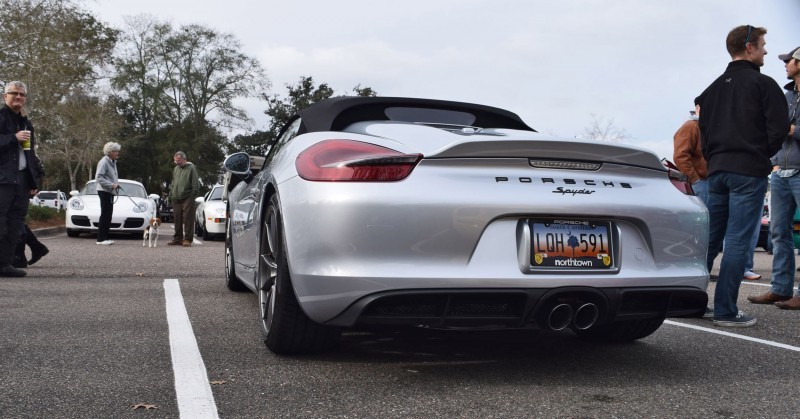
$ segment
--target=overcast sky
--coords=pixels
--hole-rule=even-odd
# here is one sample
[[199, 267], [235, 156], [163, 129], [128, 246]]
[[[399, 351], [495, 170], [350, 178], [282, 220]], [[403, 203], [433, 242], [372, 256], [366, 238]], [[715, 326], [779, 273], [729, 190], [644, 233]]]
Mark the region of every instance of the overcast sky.
[[[87, 0], [85, 6], [110, 25], [122, 29], [125, 16], [149, 14], [176, 25], [199, 24], [233, 35], [242, 42], [245, 53], [257, 58], [267, 71], [274, 93], [285, 94], [284, 84], [295, 84], [301, 75], [312, 76], [317, 83], [328, 83], [339, 94], [347, 94], [356, 85], [373, 87], [381, 96], [408, 96], [472, 102], [504, 108], [515, 112], [529, 125], [542, 132], [567, 137], [582, 136], [592, 122], [592, 114], [627, 131], [628, 142], [653, 149], [659, 156], [672, 158], [672, 137], [693, 108], [693, 99], [724, 70], [730, 58], [725, 49], [726, 34], [735, 26], [747, 24], [768, 28], [764, 72], [783, 86], [787, 81], [783, 64], [776, 57], [800, 45], [800, 31], [796, 25], [800, 12], [800, 0], [672, 0], [668, 1], [604, 0], [410, 0], [396, 1], [362, 0], [315, 1], [231, 0]], [[246, 105], [258, 128], [266, 128], [265, 105], [253, 102]]]

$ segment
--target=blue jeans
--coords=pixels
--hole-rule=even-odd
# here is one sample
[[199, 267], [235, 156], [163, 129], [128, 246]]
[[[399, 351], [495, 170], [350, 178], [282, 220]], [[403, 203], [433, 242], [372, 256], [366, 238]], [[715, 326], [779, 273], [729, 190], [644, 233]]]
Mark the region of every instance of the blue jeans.
[[699, 179], [698, 181], [692, 184], [692, 188], [696, 196], [701, 199], [703, 203], [707, 205], [708, 197], [708, 181], [705, 179]]
[[[782, 178], [775, 171], [770, 175], [771, 195], [770, 202], [771, 220], [771, 238], [773, 246], [773, 259], [771, 291], [782, 296], [792, 296], [795, 272], [795, 264], [794, 247], [792, 231], [793, 218], [800, 199], [800, 175]], [[800, 286], [798, 286], [798, 295], [800, 295]]]
[[748, 252], [754, 231], [757, 227], [754, 221], [754, 214], [763, 210], [763, 204], [768, 182], [766, 177], [756, 177], [724, 172], [717, 172], [708, 177], [709, 187], [708, 209], [709, 213], [709, 249], [707, 264], [710, 272], [724, 240], [725, 250], [721, 263], [714, 299], [714, 319], [735, 317], [738, 312], [737, 299]]
[[761, 225], [761, 221], [763, 217], [763, 205], [756, 215], [756, 228], [752, 237], [748, 251], [744, 273], [746, 273], [754, 268], [754, 253], [756, 248], [758, 244], [758, 240], [760, 233]]

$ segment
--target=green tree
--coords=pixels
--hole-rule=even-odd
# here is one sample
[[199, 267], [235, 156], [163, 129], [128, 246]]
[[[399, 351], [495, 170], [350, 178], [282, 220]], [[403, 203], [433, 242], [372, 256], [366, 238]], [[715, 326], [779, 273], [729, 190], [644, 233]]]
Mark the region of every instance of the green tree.
[[[276, 139], [284, 125], [299, 111], [321, 100], [334, 96], [334, 90], [326, 83], [315, 85], [312, 76], [302, 76], [296, 85], [284, 84], [288, 92], [285, 98], [276, 94], [263, 96], [267, 103], [267, 109], [263, 112], [270, 117], [268, 131], [257, 131], [253, 134], [236, 136], [229, 151], [245, 151], [252, 155], [266, 155], [272, 142]], [[362, 88], [360, 84], [353, 88], [353, 92], [358, 96], [377, 96], [377, 92], [369, 87]]]
[[115, 73], [111, 79], [112, 86], [115, 92], [115, 103], [118, 110], [125, 118], [129, 128], [125, 134], [126, 138], [137, 136], [146, 137], [164, 126], [168, 120], [167, 113], [163, 111], [163, 96], [168, 83], [163, 56], [159, 54], [158, 44], [171, 30], [169, 25], [161, 24], [146, 16], [125, 18], [126, 27], [120, 36], [118, 51], [114, 61]]
[[234, 103], [237, 98], [262, 97], [270, 84], [259, 61], [242, 53], [240, 42], [232, 36], [198, 25], [188, 25], [175, 29], [170, 24], [157, 22], [154, 17], [140, 16], [126, 20], [127, 28], [121, 40], [121, 53], [115, 63], [116, 73], [111, 83], [119, 93], [115, 100], [118, 109], [131, 127], [121, 132], [121, 142], [130, 143], [134, 161], [141, 162], [155, 157], [155, 167], [148, 168], [146, 164], [129, 168], [137, 175], [148, 178], [145, 184], [150, 189], [163, 186], [170, 179], [173, 152], [183, 150], [195, 164], [204, 183], [213, 183], [216, 179], [228, 139], [223, 133], [236, 128], [245, 128], [253, 123], [245, 111]]

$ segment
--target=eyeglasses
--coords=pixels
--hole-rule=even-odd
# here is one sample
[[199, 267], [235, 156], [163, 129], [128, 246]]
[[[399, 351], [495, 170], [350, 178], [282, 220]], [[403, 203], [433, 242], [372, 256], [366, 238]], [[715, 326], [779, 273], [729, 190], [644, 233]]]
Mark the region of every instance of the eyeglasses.
[[27, 97], [26, 93], [13, 91], [14, 92], [6, 92], [5, 94], [13, 96]]
[[751, 33], [754, 28], [753, 26], [749, 25], [747, 25], [748, 29], [747, 35], [746, 37], [745, 46], [751, 41], [749, 41], [751, 34]]

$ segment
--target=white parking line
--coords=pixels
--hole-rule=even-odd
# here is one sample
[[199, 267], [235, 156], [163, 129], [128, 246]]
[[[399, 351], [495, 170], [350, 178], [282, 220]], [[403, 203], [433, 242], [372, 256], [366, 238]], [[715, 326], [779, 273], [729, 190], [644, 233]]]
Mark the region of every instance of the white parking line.
[[[780, 343], [751, 337], [718, 330], [669, 320], [665, 320], [665, 324], [688, 328], [706, 332], [740, 339], [754, 342], [770, 346], [772, 346], [793, 351], [800, 352], [800, 347]], [[772, 287], [768, 284], [742, 281], [742, 285], [748, 285], [764, 287]]]
[[178, 279], [165, 279], [164, 285], [171, 354], [179, 413], [181, 418], [218, 418], [217, 410], [204, 363], [201, 357], [180, 289]]
[[749, 341], [759, 343], [764, 345], [776, 347], [793, 351], [800, 352], [800, 347], [785, 344], [761, 339], [751, 337], [718, 330], [670, 320], [665, 320], [665, 324], [693, 329], [705, 332], [726, 336]]
[[766, 287], [770, 287], [772, 286], [768, 283], [764, 284], [765, 283], [760, 283], [744, 282], [743, 280], [742, 285], [748, 285]]

